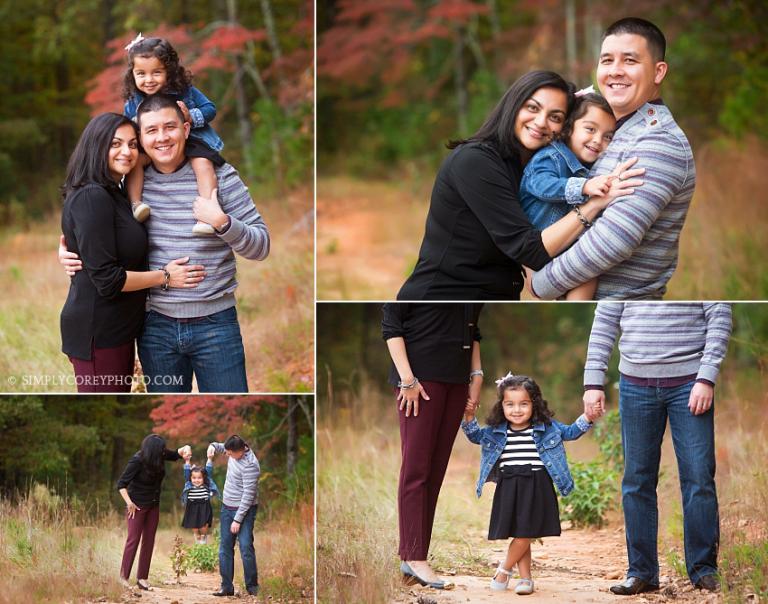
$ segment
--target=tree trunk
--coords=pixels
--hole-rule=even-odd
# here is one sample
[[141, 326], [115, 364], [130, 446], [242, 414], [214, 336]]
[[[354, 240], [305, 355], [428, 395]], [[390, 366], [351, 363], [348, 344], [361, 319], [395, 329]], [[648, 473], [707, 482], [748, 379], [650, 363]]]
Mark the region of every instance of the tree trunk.
[[464, 59], [465, 37], [465, 32], [463, 27], [459, 26], [456, 30], [454, 49], [454, 75], [457, 105], [458, 130], [461, 136], [467, 136], [468, 102], [467, 86]]
[[[261, 7], [267, 33], [268, 42], [273, 55], [273, 61], [279, 61], [282, 57], [282, 53], [274, 22], [273, 13], [270, 0], [261, 0]], [[278, 83], [282, 84], [283, 76], [281, 67], [278, 64], [277, 73]]]
[[[251, 126], [248, 117], [248, 105], [243, 80], [244, 70], [242, 56], [238, 54], [235, 58], [235, 72], [233, 84], [234, 84], [236, 109], [238, 120], [241, 145], [243, 156], [249, 177], [251, 175], [252, 169], [249, 149], [251, 138]], [[227, 0], [228, 22], [233, 26], [238, 24], [236, 13], [236, 0]]]
[[566, 52], [566, 69], [570, 80], [575, 82], [578, 78], [577, 69], [577, 55], [576, 32], [576, 13], [575, 0], [565, 0], [565, 8]]
[[287, 447], [286, 460], [286, 471], [288, 476], [295, 474], [295, 469], [298, 456], [298, 428], [297, 424], [298, 420], [299, 407], [297, 397], [289, 397], [288, 422]]

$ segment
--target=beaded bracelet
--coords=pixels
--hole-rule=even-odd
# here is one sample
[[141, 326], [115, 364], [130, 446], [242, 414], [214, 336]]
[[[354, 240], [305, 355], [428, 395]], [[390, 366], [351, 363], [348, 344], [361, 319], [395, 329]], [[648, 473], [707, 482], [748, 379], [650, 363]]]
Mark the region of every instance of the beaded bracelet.
[[583, 214], [578, 206], [574, 206], [572, 211], [576, 213], [579, 219], [586, 229], [591, 228], [594, 224], [588, 220]]
[[411, 389], [415, 387], [419, 382], [418, 378], [414, 376], [414, 381], [409, 384], [405, 384], [401, 381], [398, 381], [398, 387], [404, 389]]

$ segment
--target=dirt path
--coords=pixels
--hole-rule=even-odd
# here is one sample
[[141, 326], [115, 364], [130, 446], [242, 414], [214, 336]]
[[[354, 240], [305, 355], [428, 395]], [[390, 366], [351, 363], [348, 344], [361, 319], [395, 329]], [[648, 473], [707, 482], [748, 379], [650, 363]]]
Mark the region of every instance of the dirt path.
[[170, 576], [161, 584], [154, 583], [152, 591], [144, 591], [133, 588], [127, 590], [120, 602], [112, 602], [108, 604], [125, 604], [129, 603], [142, 604], [208, 604], [232, 602], [249, 603], [263, 602], [264, 599], [239, 593], [234, 597], [216, 597], [211, 594], [220, 588], [220, 576], [216, 573], [191, 573], [178, 583]]
[[[443, 592], [421, 587], [404, 588], [392, 604], [413, 603], [423, 604], [472, 603], [494, 603], [509, 601], [530, 603], [545, 602], [550, 604], [571, 603], [578, 604], [610, 602], [616, 604], [620, 602], [682, 602], [713, 603], [722, 601], [718, 595], [705, 595], [693, 589], [688, 582], [680, 579], [662, 562], [661, 573], [661, 590], [655, 593], [621, 598], [610, 593], [609, 587], [623, 579], [626, 566], [626, 558], [623, 528], [613, 528], [593, 531], [583, 530], [565, 530], [561, 537], [545, 539], [544, 544], [533, 544], [533, 573], [536, 591], [523, 599], [512, 590], [516, 579], [510, 580], [510, 589], [505, 593], [490, 592], [489, 580], [499, 560], [503, 558], [506, 546], [500, 542], [487, 544], [479, 553], [488, 561], [487, 571], [482, 576], [456, 573], [452, 578], [456, 585], [455, 590]], [[446, 577], [450, 572], [440, 569]]]

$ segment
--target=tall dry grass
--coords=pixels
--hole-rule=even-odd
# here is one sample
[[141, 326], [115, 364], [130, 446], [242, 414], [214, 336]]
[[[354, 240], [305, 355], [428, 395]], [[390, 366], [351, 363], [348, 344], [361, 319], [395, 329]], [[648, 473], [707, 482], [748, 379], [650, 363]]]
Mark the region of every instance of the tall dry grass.
[[[694, 150], [697, 173], [696, 191], [681, 236], [678, 267], [668, 285], [667, 300], [768, 300], [768, 273], [765, 269], [768, 252], [768, 191], [763, 182], [768, 170], [768, 146], [755, 140], [709, 143]], [[418, 255], [434, 172], [410, 172], [406, 166], [387, 180], [357, 180], [348, 175], [326, 176], [318, 180], [318, 225], [317, 229], [318, 279], [318, 298], [325, 300], [373, 300], [392, 299], [413, 268]]]
[[[359, 391], [365, 396], [318, 397], [318, 471], [317, 490], [318, 512], [318, 601], [322, 603], [353, 602], [385, 603], [395, 600], [399, 593], [396, 492], [400, 458], [398, 427], [392, 397], [363, 382]], [[718, 474], [717, 479], [721, 521], [720, 563], [726, 586], [724, 600], [743, 603], [751, 592], [768, 596], [768, 471], [764, 463], [768, 456], [768, 408], [765, 403], [765, 378], [745, 383], [724, 376], [715, 415]], [[456, 570], [479, 576], [488, 572], [487, 555], [482, 554], [491, 504], [491, 497], [474, 498], [474, 489], [480, 454], [459, 432], [439, 501], [430, 551], [431, 560], [440, 573]], [[683, 558], [679, 483], [669, 429], [662, 450], [662, 470], [659, 488], [660, 518], [660, 556], [673, 569]], [[567, 445], [570, 460], [588, 461], [597, 454], [597, 446], [590, 435]], [[620, 529], [623, 521], [620, 511], [609, 514], [609, 526]], [[618, 505], [620, 484], [616, 483], [616, 500]]]
[[[309, 392], [313, 390], [313, 323], [314, 309], [312, 197], [309, 189], [294, 192], [279, 200], [254, 200], [270, 229], [272, 240], [271, 255], [263, 262], [254, 262], [238, 258], [237, 308], [244, 341], [249, 390], [267, 392]], [[73, 392], [72, 365], [61, 351], [59, 315], [67, 295], [69, 281], [55, 258], [60, 230], [58, 217], [53, 216], [26, 232], [10, 230], [0, 232], [0, 276], [5, 286], [0, 300], [0, 392]]]
[[[124, 519], [109, 506], [101, 510], [84, 504], [76, 499], [66, 499], [53, 493], [45, 486], [37, 484], [16, 501], [0, 499], [0, 604], [85, 601], [121, 601], [124, 594], [118, 576], [126, 534]], [[311, 501], [304, 501], [264, 522], [258, 517], [254, 537], [262, 595], [280, 601], [311, 601], [314, 594], [313, 576], [314, 562], [314, 509]], [[180, 535], [189, 544], [190, 532], [180, 528], [178, 518], [161, 512], [161, 524], [156, 537], [149, 582], [160, 585], [174, 577], [170, 556], [175, 535]], [[242, 565], [235, 560], [235, 585], [243, 585]], [[218, 518], [214, 518], [213, 548], [217, 548]]]

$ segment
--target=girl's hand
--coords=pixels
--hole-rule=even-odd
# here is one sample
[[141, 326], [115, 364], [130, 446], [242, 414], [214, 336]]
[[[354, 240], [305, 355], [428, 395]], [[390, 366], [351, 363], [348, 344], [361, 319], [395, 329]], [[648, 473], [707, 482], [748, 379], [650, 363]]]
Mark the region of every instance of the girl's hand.
[[582, 194], [586, 195], [589, 197], [598, 196], [602, 196], [608, 193], [612, 181], [618, 177], [613, 174], [606, 174], [608, 175], [597, 176], [586, 181], [582, 190]]
[[127, 512], [128, 518], [133, 519], [137, 510], [140, 511], [140, 508], [133, 503], [134, 502], [130, 501], [127, 504]]
[[401, 402], [399, 408], [402, 412], [405, 408], [405, 416], [409, 417], [412, 410], [414, 417], [418, 416], [420, 397], [426, 400], [431, 400], [430, 399], [420, 382], [411, 388], [401, 388], [397, 400]]
[[186, 105], [183, 101], [179, 100], [177, 104], [181, 110], [184, 117], [184, 121], [187, 122], [192, 123], [191, 115], [189, 110]]
[[191, 446], [187, 445], [184, 446], [178, 449], [178, 453], [182, 458], [186, 459], [191, 458], [192, 454]]
[[189, 261], [189, 256], [171, 261], [164, 267], [170, 274], [169, 286], [173, 288], [195, 288], [205, 278], [206, 273], [203, 265], [186, 265]]
[[214, 458], [216, 450], [213, 444], [209, 444], [208, 448], [207, 449], [207, 456], [209, 460]]
[[464, 421], [468, 422], [472, 421], [476, 415], [476, 410], [478, 406], [478, 403], [469, 398], [466, 404], [464, 414]]
[[68, 251], [64, 235], [61, 235], [58, 251], [58, 261], [63, 266], [66, 273], [70, 277], [74, 276], [76, 272], [82, 270], [82, 262], [76, 253]]

